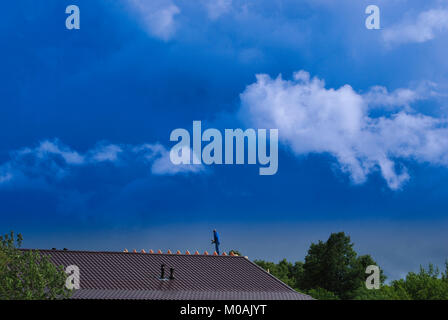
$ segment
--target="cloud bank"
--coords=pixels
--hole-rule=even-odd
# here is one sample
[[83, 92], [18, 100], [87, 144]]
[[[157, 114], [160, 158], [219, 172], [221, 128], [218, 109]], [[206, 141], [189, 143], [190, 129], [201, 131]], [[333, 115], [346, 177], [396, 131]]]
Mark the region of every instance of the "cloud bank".
[[123, 145], [100, 143], [95, 147], [83, 153], [77, 151], [65, 145], [58, 140], [44, 140], [36, 146], [31, 148], [27, 147], [11, 152], [10, 156], [10, 160], [0, 165], [0, 186], [13, 183], [34, 180], [41, 180], [50, 181], [61, 180], [70, 175], [72, 168], [106, 164], [107, 163], [117, 166], [129, 166], [136, 162], [147, 165], [151, 174], [156, 175], [170, 175], [194, 173], [198, 173], [204, 170], [203, 165], [187, 165], [177, 166], [172, 164], [169, 157], [169, 151], [161, 144]]
[[448, 31], [448, 10], [444, 9], [432, 9], [427, 11], [421, 12], [415, 20], [405, 21], [384, 30], [383, 35], [383, 40], [387, 43], [395, 44], [408, 43], [422, 43], [434, 39], [437, 34]]
[[[250, 125], [261, 128], [278, 128], [280, 142], [289, 147], [295, 155], [299, 156], [314, 153], [326, 153], [334, 156], [342, 171], [348, 173], [355, 185], [364, 183], [372, 172], [379, 170], [389, 187], [394, 190], [401, 188], [410, 177], [403, 160], [411, 160], [444, 166], [448, 166], [448, 121], [405, 110], [406, 106], [417, 99], [418, 93], [408, 89], [398, 89], [389, 93], [385, 88], [375, 87], [365, 94], [358, 93], [349, 84], [336, 89], [327, 89], [323, 80], [310, 77], [309, 73], [303, 71], [295, 72], [292, 80], [284, 80], [280, 75], [274, 79], [262, 73], [256, 76], [257, 81], [247, 87], [241, 95], [242, 104], [239, 115]], [[376, 117], [370, 116], [369, 111], [380, 106], [389, 107], [392, 103], [399, 108], [392, 114]]]

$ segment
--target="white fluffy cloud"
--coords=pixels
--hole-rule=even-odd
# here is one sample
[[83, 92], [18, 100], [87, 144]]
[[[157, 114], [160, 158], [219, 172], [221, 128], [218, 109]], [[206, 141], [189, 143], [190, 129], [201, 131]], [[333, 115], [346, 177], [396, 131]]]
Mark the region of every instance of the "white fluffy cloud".
[[17, 156], [21, 157], [26, 155], [33, 154], [39, 159], [44, 159], [47, 155], [52, 154], [61, 156], [65, 161], [68, 164], [74, 165], [81, 164], [85, 161], [84, 157], [79, 154], [78, 152], [70, 150], [70, 149], [60, 144], [48, 141], [42, 141], [39, 146], [33, 149], [25, 148], [17, 152]]
[[432, 9], [421, 13], [420, 13], [416, 19], [400, 23], [384, 30], [383, 35], [384, 41], [388, 43], [422, 43], [431, 40], [439, 33], [448, 31], [448, 10], [444, 9]]
[[364, 95], [365, 100], [369, 105], [369, 107], [374, 107], [376, 106], [384, 108], [384, 107], [395, 108], [404, 107], [409, 108], [410, 104], [418, 100], [423, 98], [417, 91], [405, 88], [400, 88], [390, 92], [385, 87], [381, 86], [375, 86], [370, 89], [370, 91]]
[[[144, 144], [133, 149], [134, 152], [142, 154], [146, 161], [152, 163], [151, 172], [156, 175], [173, 175], [181, 173], [197, 173], [205, 171], [205, 167], [201, 164], [202, 165], [173, 165], [170, 159], [170, 152], [166, 148], [159, 144]], [[192, 150], [190, 150], [190, 154], [193, 154]]]
[[358, 93], [348, 84], [336, 89], [327, 89], [323, 80], [311, 78], [307, 72], [301, 71], [294, 74], [293, 80], [285, 80], [280, 76], [274, 79], [266, 75], [257, 75], [256, 82], [248, 86], [241, 95], [242, 105], [240, 112], [242, 117], [250, 125], [261, 128], [279, 128], [279, 140], [287, 146], [297, 155], [303, 155], [311, 153], [328, 153], [335, 157], [342, 171], [349, 173], [354, 183], [364, 183], [368, 175], [378, 169], [391, 189], [398, 189], [410, 178], [406, 169], [400, 160], [406, 159], [448, 166], [448, 132], [446, 119], [440, 119], [406, 111], [401, 108], [390, 116], [374, 117], [369, 116], [369, 108], [394, 104], [405, 106], [417, 98], [416, 93], [406, 89], [400, 89], [389, 93], [385, 88], [375, 87], [368, 93], [363, 95]]
[[181, 166], [177, 166], [171, 163], [168, 150], [160, 144], [145, 144], [136, 146], [126, 145], [106, 144], [102, 143], [84, 153], [76, 151], [63, 144], [57, 140], [46, 140], [39, 143], [36, 147], [30, 148], [25, 148], [12, 152], [10, 160], [0, 165], [0, 185], [22, 181], [37, 180], [41, 179], [48, 180], [58, 180], [62, 179], [71, 173], [71, 168], [105, 163], [109, 163], [122, 166], [131, 165], [136, 162], [144, 163], [149, 166], [151, 174], [160, 175], [171, 175], [187, 173], [198, 173], [204, 170], [203, 165]]
[[91, 161], [96, 162], [100, 162], [109, 161], [113, 162], [118, 160], [118, 158], [119, 154], [124, 151], [123, 150], [120, 146], [112, 144], [108, 144], [110, 145], [101, 145], [94, 149], [89, 152], [90, 157]]
[[148, 31], [151, 35], [166, 41], [172, 38], [176, 30], [176, 25], [175, 16], [181, 12], [178, 6], [169, 1], [152, 0], [148, 1], [144, 0], [126, 0], [126, 2], [130, 4], [131, 9], [135, 11]]

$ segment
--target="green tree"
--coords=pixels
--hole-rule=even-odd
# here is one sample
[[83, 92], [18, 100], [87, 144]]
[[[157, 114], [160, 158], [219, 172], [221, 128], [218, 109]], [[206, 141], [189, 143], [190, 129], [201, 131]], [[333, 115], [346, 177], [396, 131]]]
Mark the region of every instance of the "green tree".
[[364, 300], [372, 300], [376, 299], [389, 300], [448, 300], [448, 285], [447, 272], [440, 274], [437, 268], [430, 264], [427, 269], [421, 267], [419, 273], [409, 272], [405, 278], [392, 281], [390, 285], [384, 285], [378, 290], [369, 290], [364, 287], [359, 288], [355, 293], [355, 299]]
[[304, 267], [304, 263], [300, 261], [297, 261], [292, 267], [290, 271], [290, 276], [292, 280], [292, 282], [291, 287], [292, 287], [298, 290], [301, 290], [302, 286], [301, 285], [303, 278], [304, 270], [303, 265]]
[[57, 267], [50, 261], [48, 256], [42, 256], [39, 252], [30, 250], [23, 251], [19, 249], [23, 240], [20, 234], [15, 237], [13, 232], [4, 236], [0, 236], [0, 300], [32, 300], [55, 299], [61, 299], [70, 297], [71, 291], [65, 287], [66, 275], [62, 266]]
[[313, 298], [319, 300], [340, 300], [340, 298], [332, 292], [324, 289], [322, 288], [315, 288], [317, 289], [312, 289], [307, 291], [307, 294], [311, 296]]
[[361, 286], [353, 292], [353, 299], [356, 300], [401, 300], [406, 299], [406, 294], [404, 291], [396, 290], [390, 286], [386, 285], [382, 285], [379, 289], [367, 289], [365, 285]]
[[396, 299], [426, 300], [448, 300], [448, 288], [447, 269], [444, 273], [440, 274], [439, 270], [430, 263], [427, 269], [420, 267], [419, 273], [409, 272], [405, 279], [396, 280], [391, 282], [391, 287], [394, 291]]
[[261, 267], [289, 286], [297, 290], [300, 290], [300, 283], [303, 273], [303, 262], [298, 261], [293, 264], [284, 259], [279, 262], [280, 263], [275, 263], [262, 260], [255, 260], [254, 262]]
[[342, 299], [350, 299], [354, 297], [355, 291], [364, 285], [366, 277], [365, 268], [370, 264], [376, 265], [375, 261], [368, 255], [358, 257], [353, 248], [353, 244], [348, 236], [343, 232], [332, 233], [326, 242], [319, 241], [317, 244], [313, 243], [310, 247], [303, 266], [303, 277], [300, 283], [301, 287], [306, 290], [321, 288], [331, 292]]

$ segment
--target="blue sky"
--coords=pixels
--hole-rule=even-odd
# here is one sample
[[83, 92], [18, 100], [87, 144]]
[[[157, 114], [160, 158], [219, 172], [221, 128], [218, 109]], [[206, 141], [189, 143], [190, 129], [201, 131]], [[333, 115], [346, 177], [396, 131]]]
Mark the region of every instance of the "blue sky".
[[[367, 1], [182, 1], [58, 1], [11, 1], [4, 5], [0, 27], [2, 72], [0, 78], [0, 226], [3, 233], [13, 229], [25, 234], [25, 246], [117, 250], [126, 248], [211, 250], [211, 229], [218, 228], [224, 249], [238, 248], [252, 258], [302, 260], [311, 241], [325, 240], [331, 232], [348, 231], [360, 252], [371, 254], [392, 278], [429, 262], [442, 263], [448, 255], [446, 231], [448, 161], [447, 92], [448, 6], [442, 1], [375, 1], [381, 11], [381, 30], [366, 30], [365, 25]], [[193, 120], [200, 120], [205, 128], [279, 128], [279, 169], [275, 176], [260, 176], [255, 165], [172, 168], [167, 161], [171, 130], [181, 128], [191, 129]], [[65, 29], [65, 6], [76, 3], [81, 10], [81, 30]]]

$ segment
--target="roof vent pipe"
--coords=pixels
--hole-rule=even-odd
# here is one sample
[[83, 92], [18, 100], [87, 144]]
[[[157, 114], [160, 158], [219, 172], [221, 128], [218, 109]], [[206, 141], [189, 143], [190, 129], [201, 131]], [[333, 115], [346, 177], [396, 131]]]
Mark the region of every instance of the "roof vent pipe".
[[165, 279], [165, 266], [163, 263], [161, 266], [161, 275], [160, 279]]
[[174, 268], [170, 268], [170, 274], [169, 278], [170, 280], [174, 280], [175, 279], [174, 274]]

